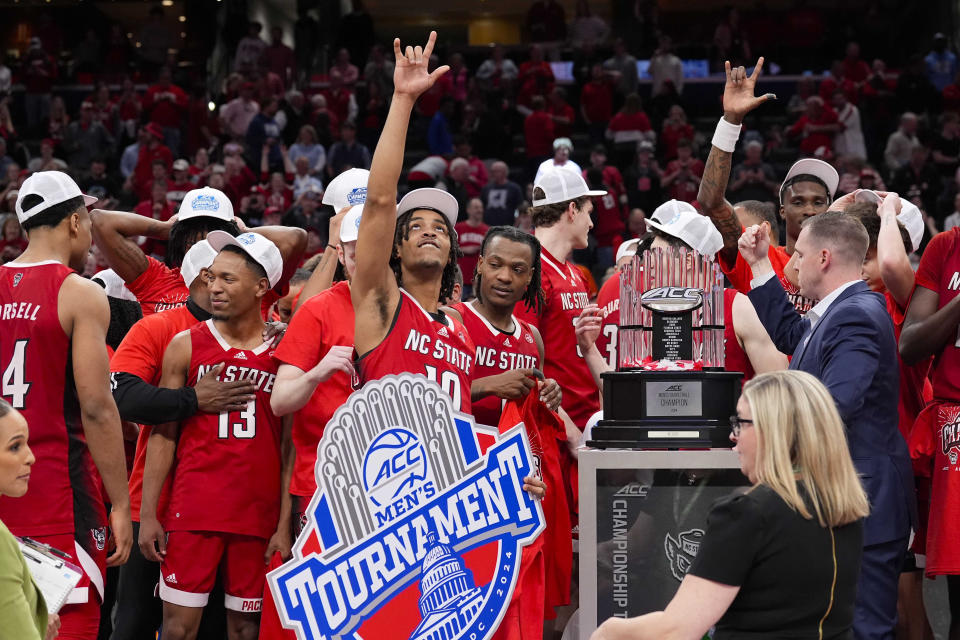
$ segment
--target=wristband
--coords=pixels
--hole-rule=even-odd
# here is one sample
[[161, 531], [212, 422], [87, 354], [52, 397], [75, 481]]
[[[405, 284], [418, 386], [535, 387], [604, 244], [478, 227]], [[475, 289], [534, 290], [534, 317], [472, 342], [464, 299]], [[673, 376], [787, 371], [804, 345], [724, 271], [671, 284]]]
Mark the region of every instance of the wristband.
[[332, 249], [336, 251], [337, 250], [337, 246], [329, 243], [328, 242], [327, 247]]
[[717, 125], [712, 141], [712, 145], [725, 152], [733, 153], [743, 125], [735, 125], [730, 123], [721, 117]]

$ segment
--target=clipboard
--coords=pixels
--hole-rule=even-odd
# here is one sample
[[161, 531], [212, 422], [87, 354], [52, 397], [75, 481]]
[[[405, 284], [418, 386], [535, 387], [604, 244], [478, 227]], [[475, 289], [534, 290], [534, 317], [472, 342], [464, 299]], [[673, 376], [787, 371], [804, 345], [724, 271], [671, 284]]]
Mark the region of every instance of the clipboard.
[[40, 542], [25, 537], [17, 538], [20, 548], [35, 584], [45, 600], [48, 613], [57, 613], [63, 605], [71, 592], [79, 582], [83, 574], [82, 569], [69, 561], [69, 556], [62, 552]]

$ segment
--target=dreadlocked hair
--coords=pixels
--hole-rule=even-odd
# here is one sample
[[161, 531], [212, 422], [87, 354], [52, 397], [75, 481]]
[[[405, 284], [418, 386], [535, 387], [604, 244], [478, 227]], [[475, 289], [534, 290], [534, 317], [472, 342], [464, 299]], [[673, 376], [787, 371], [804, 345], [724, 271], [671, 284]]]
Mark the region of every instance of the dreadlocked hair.
[[205, 238], [210, 231], [217, 230], [225, 231], [234, 237], [240, 235], [240, 229], [233, 220], [226, 221], [208, 216], [200, 216], [176, 222], [172, 227], [168, 238], [164, 262], [170, 268], [180, 267], [186, 252], [197, 242]]
[[[438, 301], [442, 302], [452, 295], [456, 280], [457, 260], [463, 255], [458, 243], [456, 233], [446, 216], [442, 216], [450, 241], [450, 255], [442, 273], [440, 293]], [[403, 240], [409, 239], [409, 231], [410, 221], [415, 210], [410, 210], [400, 215], [397, 220], [393, 247], [389, 263], [394, 273], [398, 286], [403, 287], [401, 262], [398, 249]]]
[[[541, 244], [536, 237], [513, 226], [492, 226], [488, 231], [481, 245], [479, 255], [485, 257], [488, 244], [496, 237], [501, 237], [511, 241], [528, 245], [531, 249], [532, 267], [532, 274], [530, 282], [521, 300], [525, 305], [526, 309], [538, 313], [545, 304], [545, 297], [542, 289], [541, 266]], [[473, 286], [476, 297], [482, 304], [481, 277], [479, 270], [475, 268]]]

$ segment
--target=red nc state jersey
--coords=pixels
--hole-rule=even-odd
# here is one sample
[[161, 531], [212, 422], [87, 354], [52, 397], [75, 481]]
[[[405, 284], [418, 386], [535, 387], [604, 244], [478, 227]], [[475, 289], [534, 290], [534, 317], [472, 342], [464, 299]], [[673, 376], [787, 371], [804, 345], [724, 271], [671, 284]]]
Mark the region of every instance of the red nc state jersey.
[[173, 485], [164, 523], [167, 530], [214, 531], [268, 538], [275, 532], [278, 520], [281, 473], [280, 447], [281, 421], [271, 410], [269, 401], [275, 381], [278, 365], [268, 342], [253, 350], [234, 349], [221, 337], [212, 319], [194, 326], [189, 330], [192, 352], [187, 384], [191, 386], [210, 369], [220, 363], [225, 365], [217, 379], [221, 381], [249, 380], [256, 385], [255, 398], [244, 410], [217, 414], [198, 413], [181, 423]]
[[[463, 323], [476, 347], [474, 379], [500, 374], [514, 369], [533, 368], [541, 369], [539, 353], [531, 328], [528, 324], [514, 317], [513, 321], [515, 329], [512, 333], [504, 332], [495, 327], [475, 309], [472, 302], [455, 304], [452, 308], [460, 313], [463, 319]], [[493, 426], [498, 426], [504, 401], [494, 396], [488, 396], [472, 403], [474, 417], [477, 423]]]
[[96, 529], [105, 525], [106, 517], [98, 485], [98, 476], [85, 442], [73, 373], [71, 340], [61, 327], [58, 310], [58, 297], [61, 286], [73, 270], [55, 260], [32, 264], [8, 263], [0, 266], [0, 396], [23, 414], [30, 427], [30, 446], [36, 458], [27, 494], [19, 499], [0, 498], [0, 518], [16, 536], [73, 534], [76, 530]]
[[474, 376], [473, 368], [475, 349], [473, 341], [463, 325], [449, 316], [444, 316], [445, 324], [428, 312], [407, 292], [402, 289], [394, 321], [388, 334], [380, 344], [362, 357], [359, 362], [361, 383], [391, 375], [407, 372], [423, 375], [439, 384], [453, 399], [453, 407], [465, 413], [471, 413], [471, 383]]
[[620, 314], [620, 273], [618, 269], [602, 286], [598, 295], [597, 304], [600, 308], [602, 324], [601, 330], [595, 342], [598, 351], [612, 369], [616, 370], [618, 366], [618, 333]]
[[538, 315], [526, 310], [518, 310], [517, 316], [538, 328], [545, 346], [545, 361], [543, 371], [546, 377], [556, 379], [563, 392], [562, 406], [577, 426], [582, 429], [591, 415], [600, 409], [598, 389], [577, 344], [575, 332], [575, 321], [589, 301], [586, 284], [575, 266], [571, 263], [561, 263], [543, 248], [541, 252], [542, 274], [542, 285], [546, 303]]

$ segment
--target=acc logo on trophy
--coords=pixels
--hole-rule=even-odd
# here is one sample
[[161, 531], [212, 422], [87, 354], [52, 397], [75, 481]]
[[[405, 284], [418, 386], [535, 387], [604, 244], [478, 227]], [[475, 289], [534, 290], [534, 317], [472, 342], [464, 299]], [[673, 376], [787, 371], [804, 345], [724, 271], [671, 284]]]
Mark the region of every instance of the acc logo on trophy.
[[522, 490], [523, 478], [533, 473], [532, 453], [522, 424], [501, 435], [485, 453], [480, 449], [472, 417], [454, 411], [449, 394], [423, 376], [404, 374], [370, 382], [350, 397], [324, 429], [315, 469], [318, 488], [307, 510], [308, 523], [293, 549], [293, 559], [267, 575], [282, 623], [302, 640], [340, 639], [485, 640], [494, 633], [511, 598], [519, 572], [521, 548], [534, 541], [545, 526], [540, 504]]

